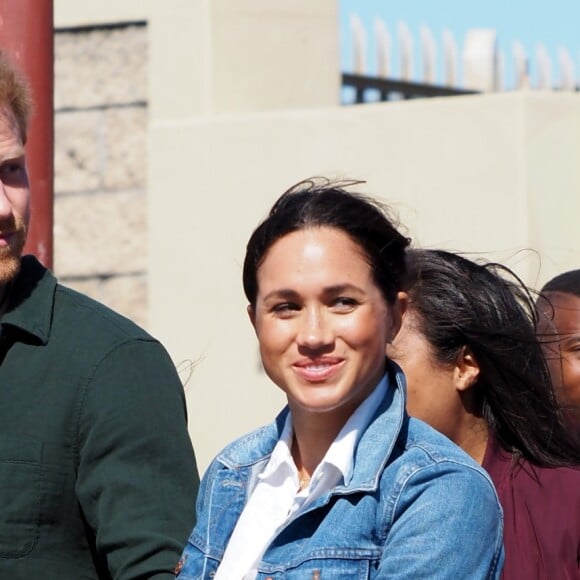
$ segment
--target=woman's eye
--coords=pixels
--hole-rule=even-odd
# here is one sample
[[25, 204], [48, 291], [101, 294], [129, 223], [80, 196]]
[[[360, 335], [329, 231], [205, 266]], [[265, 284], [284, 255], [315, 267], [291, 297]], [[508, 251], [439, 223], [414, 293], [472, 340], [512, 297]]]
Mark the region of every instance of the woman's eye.
[[358, 305], [358, 301], [352, 298], [346, 297], [339, 297], [334, 300], [334, 305], [339, 308], [344, 309], [351, 309]]
[[289, 303], [281, 303], [275, 305], [271, 310], [276, 314], [282, 316], [289, 315], [298, 310], [299, 310], [299, 306], [297, 304]]

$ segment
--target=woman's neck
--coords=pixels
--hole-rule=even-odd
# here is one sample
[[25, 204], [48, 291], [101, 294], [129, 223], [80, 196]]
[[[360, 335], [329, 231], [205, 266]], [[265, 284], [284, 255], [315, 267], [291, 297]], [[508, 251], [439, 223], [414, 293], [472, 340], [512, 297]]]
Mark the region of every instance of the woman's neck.
[[351, 412], [343, 416], [335, 412], [329, 413], [306, 413], [302, 411], [296, 412], [292, 411], [293, 439], [291, 452], [300, 476], [311, 476], [324, 457], [333, 442], [350, 416]]
[[453, 441], [472, 457], [480, 466], [483, 462], [489, 436], [489, 428], [484, 418], [473, 415], [468, 415], [460, 431], [453, 437]]

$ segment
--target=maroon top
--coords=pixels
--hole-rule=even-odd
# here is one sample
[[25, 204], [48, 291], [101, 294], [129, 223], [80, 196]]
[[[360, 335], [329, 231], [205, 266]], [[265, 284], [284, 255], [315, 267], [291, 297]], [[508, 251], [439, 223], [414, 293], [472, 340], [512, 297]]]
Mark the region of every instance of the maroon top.
[[502, 578], [507, 580], [580, 580], [580, 469], [563, 467], [555, 468], [538, 467], [524, 460], [513, 464], [512, 455], [502, 449], [494, 438], [490, 437], [483, 463], [495, 484], [504, 513], [504, 530], [505, 562]]

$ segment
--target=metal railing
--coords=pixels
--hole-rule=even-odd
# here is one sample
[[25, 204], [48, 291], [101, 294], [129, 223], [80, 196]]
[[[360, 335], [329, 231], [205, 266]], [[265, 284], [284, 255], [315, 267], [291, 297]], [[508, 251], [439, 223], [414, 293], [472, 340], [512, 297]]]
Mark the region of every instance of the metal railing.
[[432, 97], [443, 97], [460, 95], [477, 94], [479, 91], [446, 86], [422, 83], [350, 73], [342, 73], [342, 87], [349, 87], [354, 89], [354, 99], [349, 102], [358, 104], [374, 100], [385, 101]]
[[[468, 29], [461, 49], [450, 31], [443, 31], [442, 42], [438, 43], [429, 27], [421, 26], [418, 44], [420, 59], [415, 59], [416, 38], [404, 22], [398, 22], [396, 35], [391, 34], [381, 17], [375, 19], [373, 34], [369, 35], [366, 27], [357, 15], [353, 14], [351, 18], [351, 34], [347, 40], [352, 56], [352, 69], [342, 75], [343, 84], [354, 97], [350, 102], [360, 103], [375, 100], [387, 100], [456, 95], [501, 91], [508, 89], [531, 89], [565, 91], [579, 91], [574, 60], [566, 49], [562, 48], [558, 52], [559, 78], [554, 78], [551, 59], [545, 47], [538, 45], [535, 57], [536, 79], [532, 82], [530, 75], [531, 59], [518, 41], [514, 42], [510, 65], [513, 76], [511, 83], [506, 80], [506, 57], [498, 47], [497, 31], [490, 29]], [[393, 63], [396, 56], [398, 61], [395, 74]], [[442, 73], [438, 81], [437, 69]], [[420, 62], [419, 70], [413, 69]], [[371, 65], [375, 72], [370, 73]]]

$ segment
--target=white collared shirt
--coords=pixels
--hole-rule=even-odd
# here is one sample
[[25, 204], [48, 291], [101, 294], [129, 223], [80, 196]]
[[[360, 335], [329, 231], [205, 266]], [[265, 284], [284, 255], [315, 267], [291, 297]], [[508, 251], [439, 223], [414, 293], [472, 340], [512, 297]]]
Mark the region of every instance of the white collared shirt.
[[265, 551], [281, 528], [301, 513], [316, 500], [333, 489], [340, 481], [347, 485], [352, 475], [354, 451], [358, 442], [387, 391], [387, 379], [385, 374], [374, 390], [359, 406], [347, 421], [315, 470], [307, 487], [300, 491], [299, 475], [291, 454], [293, 434], [291, 414], [288, 414], [282, 433], [265, 468], [258, 477], [258, 481], [235, 527], [215, 576], [215, 580], [254, 580], [257, 573], [257, 565]]

